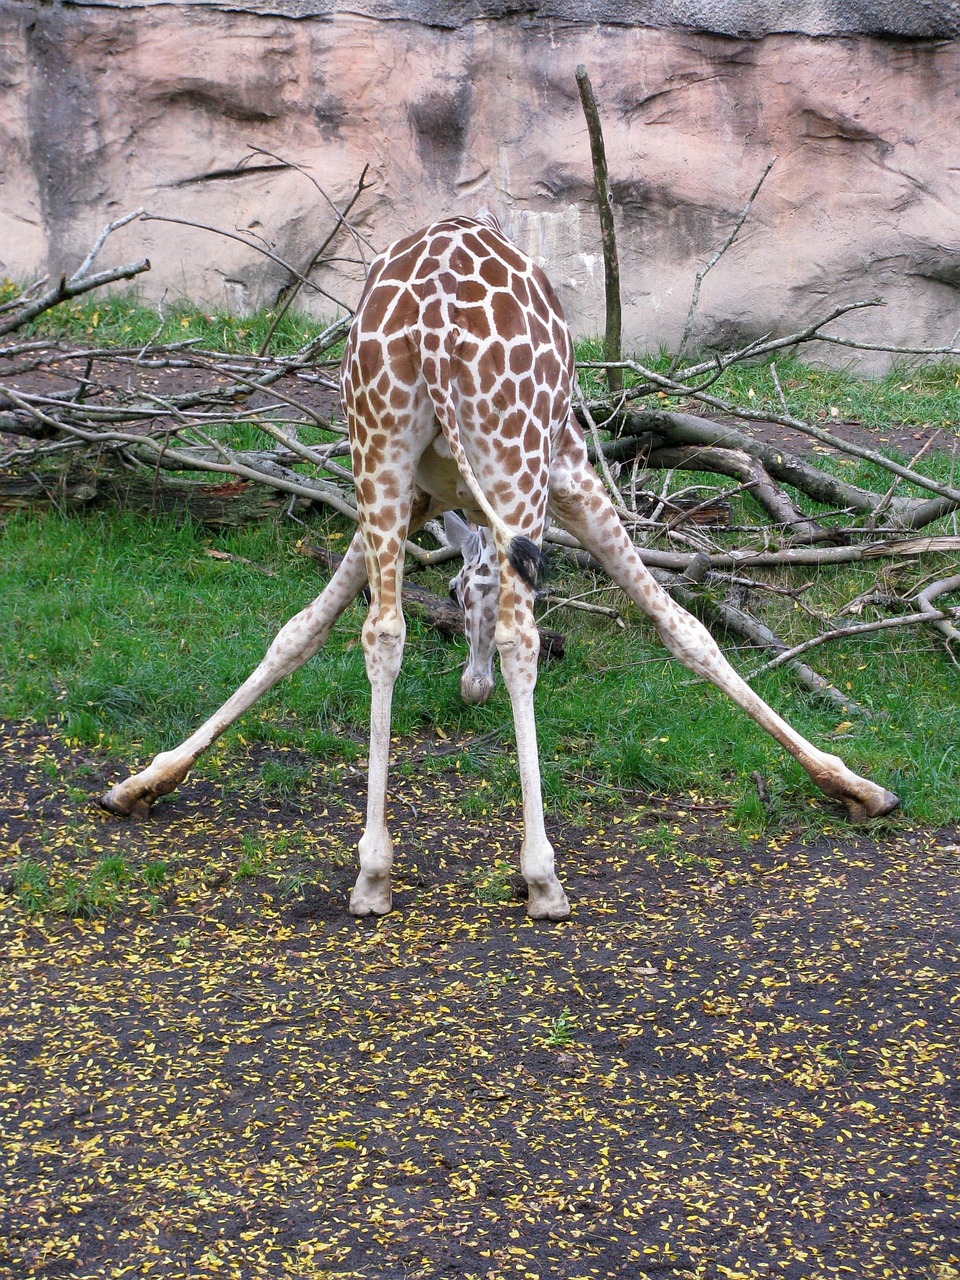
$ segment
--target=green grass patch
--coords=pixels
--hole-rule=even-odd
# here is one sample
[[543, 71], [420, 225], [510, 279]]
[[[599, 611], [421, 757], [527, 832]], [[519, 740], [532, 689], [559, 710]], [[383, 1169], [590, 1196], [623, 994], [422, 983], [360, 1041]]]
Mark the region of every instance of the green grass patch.
[[[77, 344], [124, 348], [191, 342], [200, 349], [236, 354], [257, 354], [274, 324], [275, 312], [267, 309], [244, 317], [219, 309], [201, 308], [186, 300], [178, 300], [161, 311], [142, 300], [136, 291], [87, 296], [59, 305], [19, 331], [24, 336], [54, 337]], [[280, 320], [270, 340], [270, 354], [291, 355], [317, 337], [329, 323], [291, 308]], [[0, 304], [19, 294], [19, 288], [4, 281], [0, 286]], [[336, 350], [328, 358], [336, 359]]]
[[[132, 874], [126, 861], [120, 854], [102, 857], [85, 875], [70, 871], [58, 876], [36, 861], [25, 859], [13, 870], [10, 887], [22, 910], [29, 915], [47, 912], [79, 919], [93, 919], [111, 914], [124, 902]], [[146, 883], [151, 884], [150, 869], [144, 868], [143, 878]], [[154, 871], [152, 882], [155, 888], [163, 878]]]
[[[0, 630], [0, 695], [7, 717], [54, 723], [66, 739], [138, 762], [177, 742], [212, 712], [258, 662], [280, 623], [312, 599], [322, 582], [311, 563], [293, 550], [299, 531], [268, 523], [214, 538], [190, 526], [103, 513], [86, 516], [13, 517], [0, 532], [4, 626]], [[816, 795], [802, 770], [716, 690], [698, 681], [671, 659], [625, 599], [619, 600], [628, 629], [568, 612], [550, 619], [568, 633], [568, 656], [541, 671], [537, 699], [545, 803], [552, 812], [572, 814], [586, 799], [615, 801], [621, 793], [695, 793], [729, 800], [737, 824], [754, 831], [780, 820], [802, 821]], [[960, 755], [956, 739], [957, 674], [932, 631], [904, 629], [826, 646], [816, 653], [816, 668], [870, 712], [870, 719], [841, 715], [801, 693], [783, 670], [758, 678], [758, 691], [808, 736], [900, 794], [912, 818], [944, 822], [960, 816]], [[370, 697], [358, 636], [364, 608], [351, 606], [323, 653], [247, 713], [198, 767], [204, 776], [226, 780], [232, 759], [254, 742], [303, 748], [319, 760], [353, 761], [365, 753]], [[464, 816], [488, 816], [520, 801], [513, 750], [489, 750], [489, 743], [512, 745], [510, 707], [501, 681], [485, 707], [465, 707], [458, 689], [464, 645], [449, 645], [413, 624], [395, 697], [394, 733], [399, 737], [436, 726], [449, 735], [474, 735], [485, 747], [461, 755]], [[312, 789], [312, 770], [279, 752], [260, 766], [260, 786], [281, 800]], [[818, 624], [787, 597], [765, 597], [770, 622], [789, 642], [811, 633]], [[817, 606], [828, 613], [863, 589], [862, 575], [845, 570], [816, 575]], [[215, 546], [281, 570], [272, 578], [204, 554]], [[934, 566], [895, 569], [901, 589]], [[749, 673], [759, 655], [727, 649], [736, 666]], [[754, 773], [766, 779], [767, 803], [758, 802]], [[576, 594], [589, 579], [573, 575], [566, 585]]]
[[816, 369], [795, 358], [781, 358], [737, 366], [728, 370], [710, 392], [747, 408], [778, 414], [783, 409], [773, 376], [774, 368], [792, 414], [807, 418], [828, 430], [832, 421], [855, 421], [878, 432], [879, 437], [889, 425], [941, 428], [955, 433], [960, 422], [960, 366], [949, 360], [918, 368], [896, 367], [883, 377], [867, 380], [846, 369]]

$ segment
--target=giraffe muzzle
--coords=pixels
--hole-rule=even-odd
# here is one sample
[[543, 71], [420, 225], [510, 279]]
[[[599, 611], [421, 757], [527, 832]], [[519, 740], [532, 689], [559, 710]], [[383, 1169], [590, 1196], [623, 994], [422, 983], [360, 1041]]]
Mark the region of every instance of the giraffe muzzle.
[[492, 674], [478, 674], [465, 670], [461, 679], [461, 694], [465, 703], [472, 705], [482, 705], [488, 701], [494, 688], [494, 680]]

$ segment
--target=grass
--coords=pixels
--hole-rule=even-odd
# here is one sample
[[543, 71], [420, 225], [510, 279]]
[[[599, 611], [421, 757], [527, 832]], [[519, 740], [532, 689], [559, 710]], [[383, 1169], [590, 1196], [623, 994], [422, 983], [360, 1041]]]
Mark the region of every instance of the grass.
[[[133, 874], [125, 859], [120, 855], [109, 855], [100, 859], [85, 876], [69, 870], [58, 877], [46, 867], [31, 859], [24, 859], [14, 869], [9, 887], [23, 910], [29, 915], [47, 912], [79, 919], [93, 919], [110, 914], [126, 894]], [[144, 868], [141, 874], [144, 884], [155, 890], [160, 887], [166, 872], [166, 864], [154, 863]]]
[[500, 905], [514, 901], [515, 894], [513, 884], [514, 868], [513, 864], [502, 859], [498, 859], [491, 865], [486, 865], [476, 868], [470, 876], [474, 891], [479, 902], [485, 905]]
[[[312, 598], [321, 583], [310, 562], [294, 552], [300, 529], [265, 523], [213, 538], [197, 528], [103, 512], [91, 515], [13, 516], [0, 531], [0, 696], [6, 717], [53, 723], [65, 738], [135, 762], [176, 742], [207, 716], [256, 664], [280, 622]], [[777, 820], [803, 821], [817, 801], [803, 771], [723, 697], [671, 660], [623, 600], [628, 629], [566, 613], [558, 621], [568, 634], [568, 657], [543, 669], [538, 688], [539, 731], [546, 803], [555, 812], [573, 812], [586, 801], [618, 802], [626, 791], [721, 797], [732, 805], [730, 821], [752, 831]], [[822, 648], [816, 655], [817, 669], [872, 713], [869, 720], [834, 713], [799, 692], [782, 670], [758, 678], [757, 690], [805, 733], [902, 795], [909, 816], [930, 823], [960, 818], [960, 757], [956, 736], [957, 674], [932, 633], [906, 628]], [[228, 776], [231, 759], [255, 743], [302, 746], [323, 761], [350, 761], [364, 755], [370, 699], [359, 637], [363, 606], [351, 606], [322, 654], [247, 713], [198, 767], [210, 778]], [[395, 698], [394, 735], [438, 727], [446, 734], [509, 738], [510, 707], [501, 683], [487, 706], [467, 708], [459, 699], [458, 668], [463, 652], [413, 624]], [[495, 811], [520, 799], [513, 752], [464, 750], [460, 757], [466, 816]], [[283, 761], [282, 752], [258, 766], [263, 793], [282, 799], [314, 785], [309, 769]], [[817, 574], [813, 592], [824, 613], [856, 595], [864, 584], [857, 572], [847, 570]], [[788, 599], [772, 596], [771, 621], [789, 641], [810, 633], [818, 624]], [[273, 578], [204, 554], [212, 545], [281, 570]], [[906, 564], [893, 571], [902, 586], [934, 570]], [[749, 672], [757, 655], [727, 650], [735, 664]], [[770, 799], [761, 806], [751, 774], [765, 778]], [[589, 587], [588, 575], [568, 583], [575, 592]]]
[[[143, 302], [134, 291], [85, 297], [60, 305], [20, 331], [23, 336], [39, 335], [103, 347], [141, 347], [149, 343], [164, 344], [191, 342], [201, 349], [237, 354], [257, 354], [268, 332], [276, 314], [268, 309], [249, 316], [239, 316], [225, 311], [200, 308], [185, 299], [178, 300], [159, 313], [156, 308]], [[271, 340], [270, 353], [281, 355], [294, 353], [322, 331], [326, 324], [292, 308], [281, 320]], [[8, 281], [0, 281], [0, 304], [19, 294], [19, 287]]]
[[[205, 718], [258, 662], [278, 625], [314, 597], [322, 581], [311, 562], [294, 551], [302, 529], [278, 521], [214, 535], [173, 521], [102, 511], [75, 515], [11, 516], [0, 530], [0, 700], [6, 716], [54, 724], [67, 739], [139, 762], [179, 740]], [[567, 612], [550, 617], [568, 635], [568, 658], [543, 670], [537, 695], [544, 797], [552, 812], [574, 813], [586, 803], [615, 803], [648, 791], [721, 797], [730, 804], [731, 823], [750, 831], [780, 820], [803, 821], [815, 800], [804, 773], [725, 699], [671, 660], [622, 596], [604, 594], [629, 619], [628, 629]], [[960, 755], [955, 734], [958, 677], [933, 632], [906, 628], [819, 649], [815, 667], [871, 713], [869, 720], [834, 713], [799, 692], [786, 671], [763, 675], [755, 683], [760, 693], [809, 737], [838, 751], [852, 766], [900, 792], [910, 816], [929, 823], [960, 818]], [[259, 766], [262, 793], [281, 801], [318, 785], [309, 769], [284, 761], [281, 748], [295, 744], [325, 763], [363, 760], [370, 699], [359, 638], [363, 606], [353, 605], [321, 655], [252, 709], [197, 768], [227, 786], [233, 754], [259, 742], [278, 752]], [[883, 380], [869, 381], [783, 359], [776, 366], [793, 409], [820, 420], [854, 417], [879, 431], [888, 423], [955, 428], [960, 418], [960, 375], [954, 365], [895, 371]], [[413, 624], [394, 702], [394, 734], [401, 736], [432, 728], [482, 741], [511, 738], [509, 704], [501, 684], [487, 707], [469, 708], [458, 697], [458, 668], [463, 652]], [[70, 304], [39, 323], [73, 340], [142, 345], [161, 325], [156, 312], [120, 295]], [[868, 584], [859, 570], [809, 571], [801, 608], [789, 596], [754, 596], [771, 624], [788, 642], [806, 638]], [[184, 304], [166, 310], [160, 339], [197, 338], [202, 345], [235, 351], [256, 351], [272, 317], [214, 315]], [[464, 817], [488, 814], [520, 800], [513, 751], [466, 749], [461, 754]], [[729, 370], [716, 392], [758, 406], [779, 404], [768, 364]], [[890, 565], [880, 570], [885, 585], [906, 595], [939, 565]], [[278, 331], [278, 349], [298, 347], [321, 328], [318, 322], [291, 313]], [[885, 491], [890, 477], [865, 463], [832, 462], [849, 479]], [[562, 585], [576, 595], [601, 585], [588, 575], [562, 569]], [[280, 570], [272, 578], [207, 554], [213, 549]], [[351, 529], [328, 520], [310, 535], [344, 546]], [[735, 652], [726, 652], [746, 674], [759, 663], [755, 651]], [[734, 522], [749, 523], [755, 514], [744, 496], [734, 498]], [[924, 464], [951, 480], [952, 459], [926, 456]], [[716, 476], [686, 474], [676, 484], [717, 486]], [[447, 574], [418, 579], [444, 594]], [[769, 798], [762, 805], [751, 775], [763, 776]], [[581, 357], [597, 354], [582, 343]]]

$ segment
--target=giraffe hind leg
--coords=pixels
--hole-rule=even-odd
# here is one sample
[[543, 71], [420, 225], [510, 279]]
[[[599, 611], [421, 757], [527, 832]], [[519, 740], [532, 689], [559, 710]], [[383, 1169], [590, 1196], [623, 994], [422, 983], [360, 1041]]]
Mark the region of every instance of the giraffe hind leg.
[[359, 916], [387, 914], [392, 908], [392, 875], [393, 845], [386, 819], [393, 689], [401, 667], [406, 633], [401, 600], [405, 540], [412, 523], [419, 527], [425, 520], [430, 501], [424, 497], [415, 498], [414, 467], [399, 460], [392, 469], [392, 479], [398, 490], [409, 495], [396, 500], [394, 505], [360, 503], [361, 525], [369, 574], [370, 600], [362, 635], [365, 663], [371, 690], [371, 711], [366, 824], [358, 846], [360, 871], [350, 896], [349, 913]]
[[534, 705], [534, 693], [538, 668], [539, 636], [532, 610], [532, 589], [512, 567], [512, 542], [505, 558], [500, 552], [500, 592], [496, 639], [502, 676], [510, 698], [515, 730], [518, 769], [520, 777], [523, 809], [523, 839], [521, 851], [521, 871], [528, 889], [527, 914], [534, 919], [560, 920], [570, 916], [569, 902], [555, 871], [555, 853], [545, 829]]
[[371, 691], [370, 742], [368, 760], [368, 787], [366, 824], [358, 846], [360, 871], [350, 895], [349, 910], [355, 916], [388, 914], [392, 907], [391, 879], [393, 856], [393, 843], [386, 821], [392, 694], [401, 665], [405, 640], [405, 628], [402, 612], [391, 605], [382, 610], [380, 592], [374, 592], [362, 635], [366, 668]]
[[899, 805], [899, 799], [891, 792], [853, 773], [838, 757], [818, 749], [788, 724], [735, 672], [706, 628], [662, 589], [643, 564], [600, 481], [586, 457], [582, 441], [577, 440], [557, 459], [551, 481], [550, 511], [559, 524], [571, 532], [653, 622], [668, 650], [691, 671], [715, 684], [794, 756], [824, 793], [843, 802], [854, 822], [888, 813]]

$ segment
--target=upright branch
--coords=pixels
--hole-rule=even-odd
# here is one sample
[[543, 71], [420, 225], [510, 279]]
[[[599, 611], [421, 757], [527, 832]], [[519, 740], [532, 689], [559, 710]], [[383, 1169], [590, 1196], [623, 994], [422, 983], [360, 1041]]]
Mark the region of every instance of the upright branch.
[[[595, 190], [599, 216], [604, 264], [605, 294], [605, 326], [604, 347], [605, 359], [609, 362], [619, 362], [622, 350], [622, 328], [619, 263], [604, 141], [598, 107], [586, 68], [580, 64], [575, 72], [590, 141]], [[622, 373], [615, 365], [607, 369], [607, 383], [611, 393], [619, 393], [623, 384]]]

